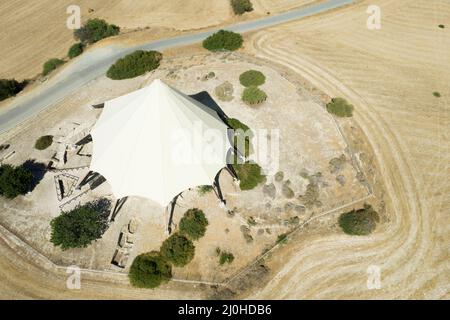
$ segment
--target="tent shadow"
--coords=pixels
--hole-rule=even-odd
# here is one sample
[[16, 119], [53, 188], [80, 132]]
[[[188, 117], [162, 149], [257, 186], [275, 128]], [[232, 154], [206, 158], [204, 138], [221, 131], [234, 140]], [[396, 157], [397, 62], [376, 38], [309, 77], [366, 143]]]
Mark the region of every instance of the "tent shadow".
[[191, 98], [199, 102], [217, 113], [221, 120], [225, 122], [227, 125], [227, 119], [229, 118], [223, 110], [216, 102], [207, 91], [203, 91], [196, 94], [190, 95]]

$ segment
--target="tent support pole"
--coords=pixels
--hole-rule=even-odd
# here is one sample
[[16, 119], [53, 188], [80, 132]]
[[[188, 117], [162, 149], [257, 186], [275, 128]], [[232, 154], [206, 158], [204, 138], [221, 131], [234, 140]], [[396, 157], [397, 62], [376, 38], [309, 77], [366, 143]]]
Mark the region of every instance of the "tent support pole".
[[90, 170], [79, 184], [76, 189], [79, 190], [81, 190], [81, 188], [90, 182], [98, 176], [99, 175], [95, 172], [91, 171]]
[[[176, 204], [176, 203], [178, 199], [181, 195], [181, 193], [176, 196], [173, 199], [166, 208], [165, 210], [167, 211], [167, 228], [166, 230], [167, 234], [171, 234], [172, 231], [173, 217]], [[170, 205], [170, 213], [168, 209]]]
[[125, 197], [117, 200], [111, 215], [110, 221], [113, 223], [117, 215], [122, 208], [124, 204], [127, 200], [128, 197]]
[[219, 180], [220, 172], [216, 175], [213, 185], [213, 189], [220, 202], [220, 206], [223, 208], [226, 208], [226, 201], [223, 196], [220, 186]]

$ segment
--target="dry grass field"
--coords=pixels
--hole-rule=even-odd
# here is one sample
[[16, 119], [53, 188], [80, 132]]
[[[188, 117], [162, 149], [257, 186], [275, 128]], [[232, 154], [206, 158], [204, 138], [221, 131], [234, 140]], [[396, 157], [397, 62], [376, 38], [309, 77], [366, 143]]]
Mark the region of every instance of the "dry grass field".
[[0, 2], [0, 37], [2, 41], [0, 48], [0, 78], [15, 78], [20, 79], [33, 77], [42, 71], [42, 64], [49, 59], [55, 57], [61, 58], [66, 56], [68, 48], [75, 42], [72, 35], [72, 30], [67, 29], [66, 24], [67, 15], [66, 10], [69, 5], [79, 5], [81, 9], [82, 21], [92, 18], [102, 18], [121, 27], [124, 33], [141, 30], [132, 34], [141, 41], [149, 41], [156, 38], [163, 38], [184, 31], [199, 29], [222, 25], [266, 15], [267, 10], [274, 13], [287, 10], [314, 2], [314, 0], [279, 0], [273, 1], [261, 0], [255, 1], [255, 11], [242, 17], [235, 17], [228, 0], [216, 0], [212, 1], [198, 0], [154, 0], [150, 1], [138, 0], [78, 0], [74, 1], [64, 0], [43, 0], [37, 1], [5, 0]]
[[[437, 27], [450, 21], [450, 2], [441, 0], [431, 1], [384, 0], [378, 2], [382, 11], [382, 30], [369, 31], [366, 26], [368, 0], [335, 13], [331, 13], [259, 32], [251, 37], [253, 48], [248, 50], [257, 56], [277, 62], [294, 71], [331, 96], [343, 96], [353, 103], [356, 109], [355, 120], [362, 129], [373, 150], [381, 178], [379, 184], [383, 187], [386, 206], [386, 220], [371, 237], [350, 237], [338, 234], [304, 237], [283, 252], [283, 259], [274, 258], [270, 265], [273, 269], [271, 280], [264, 289], [253, 292], [252, 298], [302, 299], [307, 298], [449, 298], [449, 219], [450, 165], [449, 140], [450, 111], [449, 107], [450, 29]], [[381, 290], [367, 290], [367, 269], [371, 264], [381, 267]], [[434, 97], [432, 92], [441, 92], [441, 98]]]

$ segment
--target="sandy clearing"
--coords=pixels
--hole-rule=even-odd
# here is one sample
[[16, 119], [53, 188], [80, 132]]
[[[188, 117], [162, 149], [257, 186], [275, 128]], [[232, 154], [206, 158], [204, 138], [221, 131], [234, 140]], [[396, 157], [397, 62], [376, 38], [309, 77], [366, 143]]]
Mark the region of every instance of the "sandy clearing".
[[[383, 224], [371, 237], [353, 238], [338, 234], [299, 241], [283, 253], [283, 261], [273, 259], [271, 266], [275, 268], [274, 277], [265, 288], [253, 294], [253, 298], [448, 298], [449, 292], [448, 271], [448, 219], [445, 215], [448, 210], [449, 168], [448, 95], [438, 100], [431, 95], [433, 91], [448, 92], [448, 76], [450, 41], [436, 25], [449, 20], [450, 7], [447, 1], [435, 1], [432, 6], [428, 1], [382, 1], [381, 5], [383, 16], [383, 28], [378, 32], [371, 32], [365, 28], [367, 2], [332, 15], [321, 16], [260, 32], [253, 37], [254, 55], [279, 62], [309, 80], [312, 84], [330, 95], [347, 97], [356, 107], [355, 119], [362, 128], [374, 151], [382, 175], [386, 197], [388, 222]], [[373, 264], [380, 266], [382, 273], [382, 290], [366, 290], [366, 268]]]

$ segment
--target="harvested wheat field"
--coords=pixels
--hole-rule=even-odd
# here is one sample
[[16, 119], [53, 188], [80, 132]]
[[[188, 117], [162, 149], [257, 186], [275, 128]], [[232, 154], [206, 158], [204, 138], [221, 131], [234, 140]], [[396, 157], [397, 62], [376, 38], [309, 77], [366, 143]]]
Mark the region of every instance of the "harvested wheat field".
[[150, 41], [154, 39], [172, 36], [183, 31], [194, 30], [227, 24], [237, 21], [256, 18], [266, 14], [266, 11], [279, 12], [316, 2], [312, 0], [304, 0], [300, 1], [284, 0], [271, 1], [261, 0], [257, 1], [254, 12], [240, 17], [235, 16], [228, 0], [216, 0], [212, 1], [196, 0], [189, 0], [185, 1], [177, 0], [164, 1], [160, 0], [145, 1], [141, 0], [110, 1], [98, 0], [79, 0], [75, 1], [63, 0], [50, 1], [46, 0], [32, 2], [15, 0], [5, 0], [0, 3], [0, 11], [2, 15], [0, 22], [0, 36], [2, 43], [0, 50], [0, 78], [15, 78], [20, 80], [33, 77], [42, 71], [42, 64], [49, 59], [54, 57], [61, 58], [65, 57], [70, 46], [74, 43], [73, 32], [66, 27], [66, 21], [68, 17], [66, 10], [69, 5], [80, 5], [82, 22], [92, 18], [101, 18], [121, 27], [126, 39], [130, 37], [130, 32], [141, 41]]
[[[292, 242], [267, 263], [272, 270], [271, 279], [262, 290], [253, 290], [252, 298], [300, 299], [311, 298], [403, 298], [420, 299], [449, 298], [449, 219], [450, 165], [449, 140], [450, 111], [449, 107], [450, 29], [437, 27], [450, 20], [450, 2], [442, 0], [428, 1], [378, 1], [382, 14], [382, 29], [373, 31], [366, 29], [366, 9], [370, 2], [366, 1], [339, 11], [259, 32], [250, 37], [253, 47], [246, 49], [258, 57], [277, 62], [306, 79], [314, 86], [331, 96], [343, 96], [356, 106], [354, 118], [372, 147], [380, 177], [377, 185], [383, 189], [376, 195], [386, 203], [385, 219], [370, 237], [350, 237], [340, 233], [305, 236]], [[381, 289], [367, 290], [367, 268], [371, 265], [379, 266], [381, 271]], [[432, 92], [440, 92], [440, 98], [434, 96]]]
[[0, 10], [2, 17], [0, 24], [0, 35], [2, 42], [0, 49], [0, 56], [9, 58], [2, 58], [0, 64], [0, 77], [14, 77], [20, 79], [34, 76], [41, 71], [42, 64], [50, 58], [65, 56], [70, 45], [76, 41], [72, 37], [73, 32], [66, 27], [66, 10], [69, 5], [79, 5], [81, 9], [82, 21], [92, 18], [101, 18], [120, 26], [124, 32], [131, 29], [147, 27], [182, 30], [198, 29], [218, 25], [232, 18], [232, 12], [227, 0], [213, 1], [202, 1], [196, 0], [182, 1], [178, 0], [164, 1], [159, 0], [147, 1], [117, 1], [87, 0], [71, 1], [66, 0], [48, 1], [38, 1], [34, 2], [14, 0], [5, 0], [0, 3]]

